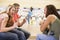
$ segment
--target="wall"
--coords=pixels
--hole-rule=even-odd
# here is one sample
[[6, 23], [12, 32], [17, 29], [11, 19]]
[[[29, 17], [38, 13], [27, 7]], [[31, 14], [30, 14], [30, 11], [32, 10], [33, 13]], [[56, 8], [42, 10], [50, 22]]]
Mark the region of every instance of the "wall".
[[0, 0], [0, 6], [7, 6], [7, 5], [15, 3], [15, 2], [20, 4], [22, 9], [22, 7], [27, 7], [28, 7], [28, 8], [32, 6], [32, 7], [37, 8], [37, 7], [44, 8], [45, 6], [45, 5], [49, 4], [53, 4], [58, 8], [60, 8], [60, 0]]

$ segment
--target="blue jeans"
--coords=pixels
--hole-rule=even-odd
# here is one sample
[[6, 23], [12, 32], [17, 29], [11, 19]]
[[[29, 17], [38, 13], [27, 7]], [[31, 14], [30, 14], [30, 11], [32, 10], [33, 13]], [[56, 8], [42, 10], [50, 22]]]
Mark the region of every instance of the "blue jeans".
[[23, 32], [16, 29], [14, 29], [8, 32], [14, 33], [18, 35], [18, 39], [21, 40], [27, 40]]
[[16, 34], [8, 32], [0, 32], [0, 40], [18, 40], [18, 36]]
[[50, 35], [43, 34], [39, 34], [39, 36], [38, 34], [36, 40], [56, 40], [54, 36]]
[[30, 33], [20, 28], [17, 28], [17, 30], [22, 31], [24, 34], [27, 40], [30, 36]]

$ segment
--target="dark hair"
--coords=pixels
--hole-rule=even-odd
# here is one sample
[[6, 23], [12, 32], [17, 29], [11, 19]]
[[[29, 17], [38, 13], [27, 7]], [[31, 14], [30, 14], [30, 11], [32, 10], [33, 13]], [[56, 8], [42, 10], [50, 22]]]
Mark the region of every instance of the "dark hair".
[[46, 17], [51, 14], [54, 14], [56, 16], [60, 19], [60, 15], [58, 14], [57, 10], [54, 5], [47, 5], [46, 8], [47, 8]]
[[12, 4], [15, 6], [21, 6], [17, 3]]
[[34, 10], [32, 9], [34, 8], [30, 7], [31, 12]]

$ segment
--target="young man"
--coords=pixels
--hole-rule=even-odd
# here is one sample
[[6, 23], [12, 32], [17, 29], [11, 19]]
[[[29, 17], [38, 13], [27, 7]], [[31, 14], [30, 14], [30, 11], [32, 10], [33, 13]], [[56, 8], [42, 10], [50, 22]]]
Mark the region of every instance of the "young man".
[[[15, 21], [21, 17], [17, 14], [19, 10], [19, 6], [21, 6], [17, 3], [14, 3], [13, 6], [14, 6], [16, 11], [15, 12], [14, 17], [14, 21]], [[18, 30], [23, 32], [27, 40], [29, 37], [30, 35], [31, 34], [26, 31], [20, 28], [17, 28]], [[21, 27], [26, 21], [24, 18], [22, 23], [18, 22], [18, 27]]]

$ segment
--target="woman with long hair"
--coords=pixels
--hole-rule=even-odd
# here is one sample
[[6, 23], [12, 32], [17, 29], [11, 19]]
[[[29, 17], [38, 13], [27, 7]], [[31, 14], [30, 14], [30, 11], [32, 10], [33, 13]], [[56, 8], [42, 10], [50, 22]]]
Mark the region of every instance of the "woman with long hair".
[[8, 18], [7, 12], [2, 12], [0, 15], [0, 40], [18, 40], [18, 38], [17, 34], [9, 32], [7, 31], [14, 30], [12, 29], [16, 28], [14, 23], [12, 26], [8, 27], [6, 27], [6, 25], [8, 22], [7, 23], [9, 16]]
[[[15, 39], [17, 38], [19, 40], [26, 40], [24, 33], [16, 29], [18, 24], [18, 22], [15, 22], [13, 16], [13, 15], [15, 12], [16, 11], [14, 6], [10, 6], [6, 12], [6, 15], [9, 17], [4, 20], [3, 21], [5, 22], [2, 22], [3, 27], [2, 25], [1, 29], [3, 32], [7, 32], [11, 33], [16, 34], [17, 37]], [[6, 26], [6, 30], [5, 28]]]
[[[47, 5], [44, 10], [45, 16], [46, 16], [46, 20], [42, 23], [40, 29], [43, 34], [37, 36], [37, 40], [59, 40], [59, 39], [60, 30], [59, 32], [60, 27], [60, 16], [57, 11], [54, 5]], [[47, 34], [44, 33], [47, 31]], [[47, 26], [50, 25], [49, 27]]]

